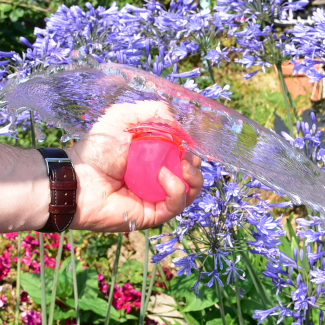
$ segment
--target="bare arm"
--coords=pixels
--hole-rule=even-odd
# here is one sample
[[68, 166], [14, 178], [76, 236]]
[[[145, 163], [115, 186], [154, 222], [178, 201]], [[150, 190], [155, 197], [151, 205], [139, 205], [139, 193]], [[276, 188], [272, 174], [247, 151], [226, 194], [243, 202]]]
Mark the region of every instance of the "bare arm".
[[[93, 127], [87, 136], [66, 151], [75, 168], [78, 186], [76, 198], [77, 210], [70, 227], [72, 229], [84, 229], [96, 231], [112, 232], [129, 231], [129, 221], [134, 221], [139, 229], [149, 228], [165, 222], [182, 212], [186, 205], [191, 204], [199, 193], [203, 184], [203, 177], [199, 169], [201, 162], [199, 158], [191, 154], [186, 155], [181, 163], [182, 175], [189, 187], [187, 194], [182, 181], [168, 170], [162, 168], [158, 176], [159, 183], [166, 193], [165, 201], [151, 202], [139, 198], [125, 186], [124, 178], [127, 162], [128, 150], [132, 136], [122, 130], [139, 121], [144, 121], [152, 117], [170, 118], [168, 109], [162, 102], [139, 102], [135, 104], [117, 104], [108, 109], [105, 115]], [[46, 172], [46, 166], [43, 158], [40, 153], [33, 149], [20, 149], [0, 144], [0, 232], [9, 232], [25, 230], [37, 230], [44, 226], [49, 216], [48, 209], [50, 201], [49, 179]], [[128, 212], [128, 222], [123, 219], [124, 211]]]
[[44, 225], [48, 217], [48, 206], [50, 202], [49, 179], [46, 173], [46, 168], [43, 157], [36, 150], [30, 149], [22, 149], [0, 144], [0, 232], [9, 232], [26, 230], [39, 229]]

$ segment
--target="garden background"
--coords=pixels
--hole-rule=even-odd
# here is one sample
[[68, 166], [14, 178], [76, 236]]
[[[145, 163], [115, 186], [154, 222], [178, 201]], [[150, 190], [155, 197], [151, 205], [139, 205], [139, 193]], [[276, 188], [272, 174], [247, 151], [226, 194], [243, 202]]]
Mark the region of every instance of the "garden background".
[[[239, 274], [235, 275], [236, 290], [225, 284], [219, 293], [212, 286], [201, 286], [198, 298], [191, 289], [201, 270], [197, 269], [190, 275], [176, 275], [177, 269], [174, 262], [182, 255], [177, 250], [161, 261], [161, 266], [149, 263], [146, 290], [142, 289], [145, 258], [144, 248], [146, 243], [144, 230], [123, 234], [109, 323], [142, 324], [140, 319], [146, 313], [144, 324], [173, 324], [216, 325], [223, 324], [225, 318], [227, 324], [256, 324], [264, 319], [264, 324], [276, 324], [276, 318], [265, 318], [254, 311], [270, 309], [277, 304], [279, 290], [264, 272], [268, 262], [263, 256], [250, 253], [247, 248], [239, 247], [247, 254], [237, 264], [246, 276], [241, 285], [245, 291], [241, 296], [237, 284]], [[15, 324], [19, 318], [19, 324], [41, 324], [41, 296], [39, 232], [22, 232], [21, 237], [21, 286], [18, 309], [16, 290], [18, 233], [3, 234], [0, 238], [0, 324]], [[80, 324], [104, 324], [107, 312], [107, 304], [116, 256], [118, 241], [121, 237], [116, 234], [73, 231], [73, 248], [76, 258], [80, 320]], [[288, 130], [286, 106], [277, 69], [272, 65], [263, 73], [259, 73], [251, 79], [244, 79], [247, 69], [235, 63], [237, 53], [230, 53], [230, 60], [212, 71], [215, 82], [222, 87], [229, 85], [232, 93], [230, 101], [222, 97], [217, 100], [249, 117], [267, 128], [273, 128], [279, 133]], [[26, 52], [26, 46], [18, 39], [22, 36], [35, 43], [34, 27], [45, 28], [44, 19], [57, 11], [62, 1], [22, 1], [0, 0], [0, 51]], [[71, 260], [71, 244], [66, 233], [62, 250], [62, 262], [59, 273], [53, 324], [76, 324], [76, 317]], [[275, 219], [283, 215], [281, 222], [286, 232], [280, 239], [279, 248], [292, 259], [297, 259], [297, 250], [302, 250], [300, 256], [307, 252], [303, 242], [296, 232], [296, 218], [306, 218], [310, 211], [304, 206], [297, 207], [271, 208], [270, 215]], [[44, 234], [47, 314], [49, 314], [53, 278], [60, 238], [58, 234]], [[309, 90], [294, 99], [299, 116], [312, 125], [309, 115], [311, 107], [319, 116], [323, 115], [322, 100], [310, 102], [311, 94]], [[0, 135], [0, 142], [27, 148], [33, 147], [31, 129], [24, 124], [18, 128], [18, 140]], [[60, 140], [63, 130], [42, 126], [46, 135], [45, 142], [38, 143], [39, 147], [62, 147]], [[309, 323], [321, 325], [323, 317], [319, 310], [325, 309], [322, 299], [315, 308], [310, 308]], [[198, 67], [208, 70], [197, 56], [191, 56], [181, 63], [183, 68], [190, 71]], [[150, 229], [150, 236], [173, 232], [177, 227], [177, 220], [173, 220], [161, 228]], [[214, 45], [221, 44], [222, 49], [237, 45], [233, 39], [220, 37], [212, 41]], [[261, 189], [261, 198], [276, 203], [284, 200], [275, 194]], [[195, 78], [201, 89], [210, 86], [212, 81], [206, 75]], [[141, 7], [143, 1], [117, 1], [119, 9], [128, 4]], [[63, 1], [67, 7], [77, 5], [86, 10], [86, 1]], [[194, 250], [199, 248], [184, 238], [179, 247]], [[112, 3], [100, 0], [90, 2], [94, 7], [101, 6], [109, 7]], [[289, 312], [284, 324], [293, 324], [293, 319], [301, 324], [305, 321], [294, 318]], [[145, 307], [139, 315], [143, 292], [147, 293]], [[312, 269], [305, 257], [300, 260], [305, 269]], [[154, 244], [150, 245], [149, 261], [156, 253]], [[207, 261], [208, 271], [213, 269], [213, 259]], [[290, 304], [290, 289], [284, 301]], [[299, 286], [299, 281], [290, 274], [290, 278]], [[161, 1], [168, 9], [170, 1]], [[290, 273], [288, 265], [283, 272]], [[162, 238], [162, 242], [166, 242], [168, 238]], [[279, 34], [283, 28], [278, 27]], [[72, 139], [68, 145], [73, 145]]]

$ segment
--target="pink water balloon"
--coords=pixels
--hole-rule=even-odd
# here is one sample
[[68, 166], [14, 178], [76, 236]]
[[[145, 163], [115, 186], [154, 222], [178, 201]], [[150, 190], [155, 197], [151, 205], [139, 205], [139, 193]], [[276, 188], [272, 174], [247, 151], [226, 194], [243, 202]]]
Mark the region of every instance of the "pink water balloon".
[[127, 185], [130, 190], [139, 197], [148, 201], [155, 202], [165, 199], [167, 195], [159, 183], [158, 176], [160, 169], [164, 166], [166, 167], [184, 182], [187, 192], [188, 186], [182, 176], [181, 167], [180, 163], [186, 149], [185, 150], [171, 134], [155, 131], [157, 132], [137, 132], [134, 137], [129, 149], [127, 168], [124, 178]]

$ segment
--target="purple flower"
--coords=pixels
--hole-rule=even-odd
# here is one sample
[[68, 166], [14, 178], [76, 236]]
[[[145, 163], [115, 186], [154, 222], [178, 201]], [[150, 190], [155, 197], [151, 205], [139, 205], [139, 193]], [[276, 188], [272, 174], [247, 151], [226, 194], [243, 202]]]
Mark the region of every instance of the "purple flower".
[[204, 284], [206, 286], [211, 287], [213, 284], [215, 279], [216, 280], [217, 280], [219, 284], [223, 287], [224, 285], [222, 281], [221, 281], [219, 277], [220, 275], [221, 274], [216, 271], [218, 270], [215, 270], [211, 272], [202, 272], [203, 275], [207, 275], [207, 276], [211, 277], [211, 278], [208, 283]]
[[314, 270], [309, 272], [311, 273], [310, 274], [313, 278], [310, 280], [317, 285], [321, 285], [325, 284], [325, 270], [322, 270], [318, 268], [314, 268]]
[[192, 268], [197, 269], [199, 269], [198, 268], [194, 261], [196, 258], [200, 258], [194, 253], [191, 253], [186, 256], [177, 258], [175, 258], [172, 260], [176, 267], [181, 267], [181, 269], [177, 271], [177, 275], [180, 275], [184, 273], [188, 276], [191, 274], [191, 270]]
[[260, 324], [269, 316], [280, 307], [278, 305], [267, 310], [255, 310], [253, 315], [252, 317], [259, 320], [258, 325]]

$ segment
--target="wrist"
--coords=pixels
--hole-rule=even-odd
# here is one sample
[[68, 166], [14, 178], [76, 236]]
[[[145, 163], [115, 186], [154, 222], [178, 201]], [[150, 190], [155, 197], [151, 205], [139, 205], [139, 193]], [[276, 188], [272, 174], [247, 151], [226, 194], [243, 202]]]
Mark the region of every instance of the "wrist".
[[0, 171], [1, 222], [1, 232], [7, 232], [29, 230], [39, 229], [44, 225], [48, 217], [48, 206], [50, 202], [49, 180], [46, 171], [46, 166], [42, 157], [35, 149], [24, 149], [9, 147], [11, 146], [1, 145], [1, 153], [2, 167]]

